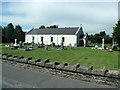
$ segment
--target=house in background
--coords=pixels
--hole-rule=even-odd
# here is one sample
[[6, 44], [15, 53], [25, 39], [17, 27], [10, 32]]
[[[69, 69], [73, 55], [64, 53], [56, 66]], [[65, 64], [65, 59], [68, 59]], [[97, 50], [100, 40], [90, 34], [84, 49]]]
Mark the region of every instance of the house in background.
[[52, 28], [38, 29], [34, 29], [30, 30], [27, 34], [26, 32], [25, 41], [27, 43], [31, 43], [33, 42], [37, 44], [38, 43], [42, 44], [40, 43], [44, 42], [42, 43], [49, 45], [53, 43], [55, 43], [55, 45], [61, 45], [62, 41], [64, 44], [62, 45], [67, 46], [69, 46], [71, 44], [73, 46], [82, 46], [84, 45], [84, 41], [83, 38], [84, 40], [84, 35], [83, 28], [81, 27], [70, 27], [72, 28], [68, 27], [70, 28]]

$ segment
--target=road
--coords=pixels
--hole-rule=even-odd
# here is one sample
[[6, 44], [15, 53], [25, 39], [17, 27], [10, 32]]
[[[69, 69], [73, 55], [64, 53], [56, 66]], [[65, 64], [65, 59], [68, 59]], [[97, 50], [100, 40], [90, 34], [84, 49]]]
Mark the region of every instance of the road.
[[87, 82], [79, 80], [72, 79], [56, 76], [55, 76], [48, 74], [43, 73], [35, 71], [31, 71], [26, 69], [21, 68], [17, 68], [13, 66], [5, 64], [3, 64], [2, 67], [3, 68], [2, 71], [2, 76], [3, 74], [2, 81], [3, 79], [2, 83], [2, 87], [5, 88], [110, 88], [110, 86], [99, 85], [99, 84]]

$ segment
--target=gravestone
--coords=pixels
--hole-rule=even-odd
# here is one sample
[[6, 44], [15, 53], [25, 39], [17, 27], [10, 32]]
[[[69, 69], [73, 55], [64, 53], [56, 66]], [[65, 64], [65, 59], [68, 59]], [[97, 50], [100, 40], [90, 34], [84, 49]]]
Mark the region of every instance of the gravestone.
[[52, 42], [51, 46], [54, 47], [55, 47], [55, 43]]
[[70, 42], [69, 47], [71, 50], [72, 48], [72, 44]]
[[104, 41], [105, 39], [103, 37], [102, 42], [102, 49], [106, 49], [104, 48], [105, 46], [104, 45]]
[[65, 49], [64, 48], [63, 44], [64, 44], [62, 41], [61, 46], [61, 50]]
[[19, 41], [19, 47], [22, 47], [22, 41]]
[[37, 45], [38, 47], [39, 48], [40, 48], [40, 44], [39, 41]]
[[10, 46], [12, 47], [14, 44], [12, 42]]
[[16, 47], [18, 47], [17, 40], [16, 38], [15, 41], [15, 42], [13, 46]]
[[46, 45], [45, 44], [44, 50], [48, 50], [48, 46]]
[[11, 47], [9, 45], [5, 45], [5, 47]]
[[44, 45], [43, 41], [41, 41], [41, 47], [45, 46]]
[[77, 44], [75, 42], [74, 47], [77, 47]]
[[25, 46], [25, 42], [23, 42], [22, 44], [23, 48]]

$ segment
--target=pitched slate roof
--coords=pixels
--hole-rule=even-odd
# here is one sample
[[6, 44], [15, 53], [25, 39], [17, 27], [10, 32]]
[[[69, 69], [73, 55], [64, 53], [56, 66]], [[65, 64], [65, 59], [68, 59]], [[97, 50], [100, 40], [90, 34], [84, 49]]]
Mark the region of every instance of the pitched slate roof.
[[42, 34], [47, 35], [51, 34], [56, 35], [75, 35], [79, 28], [80, 27], [77, 27], [73, 28], [52, 28], [38, 29], [33, 29], [28, 32], [27, 35], [36, 34]]

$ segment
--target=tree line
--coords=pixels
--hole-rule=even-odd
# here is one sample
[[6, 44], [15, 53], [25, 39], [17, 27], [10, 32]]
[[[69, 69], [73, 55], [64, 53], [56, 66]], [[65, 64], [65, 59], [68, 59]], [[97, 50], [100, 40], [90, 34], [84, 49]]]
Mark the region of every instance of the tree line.
[[42, 25], [38, 28], [40, 29], [49, 28], [58, 28], [58, 25], [54, 25], [48, 26]]
[[106, 35], [106, 33], [107, 32], [103, 31], [99, 33], [97, 33], [93, 35], [94, 34], [88, 35], [88, 40], [89, 40], [93, 43], [102, 43], [102, 38], [105, 38], [105, 42], [106, 44], [109, 43], [109, 44], [113, 43], [113, 41], [117, 43], [120, 48], [120, 21], [119, 19], [115, 25], [115, 27], [113, 27], [113, 31], [112, 36]]
[[113, 40], [117, 42], [119, 47], [120, 45], [120, 19], [119, 19], [116, 25], [115, 26], [114, 28], [113, 26], [113, 31], [114, 29], [113, 34]]
[[23, 32], [22, 27], [20, 25], [16, 25], [14, 29], [14, 27], [12, 23], [9, 23], [8, 25], [4, 27], [0, 26], [0, 30], [2, 30], [2, 43], [8, 43], [16, 41], [14, 40], [17, 39], [17, 41], [21, 41], [24, 42], [25, 40], [25, 32]]
[[92, 42], [90, 43], [102, 43], [102, 40], [104, 37], [105, 41], [106, 44], [111, 44], [112, 42], [112, 37], [108, 35], [107, 35], [105, 31], [102, 31], [99, 33], [88, 35], [88, 40]]
[[[22, 27], [20, 25], [16, 25], [14, 29], [14, 27], [12, 23], [10, 23], [5, 27], [0, 26], [0, 33], [2, 30], [2, 43], [5, 43], [14, 42], [15, 38], [19, 41], [20, 41], [24, 42], [25, 40], [25, 32], [23, 32]], [[105, 38], [105, 43], [107, 43], [111, 44], [113, 40], [117, 43], [118, 43], [118, 46], [120, 46], [120, 21], [119, 19], [115, 25], [115, 27], [113, 27], [113, 31], [112, 36], [107, 35], [105, 31], [102, 31], [99, 33], [88, 35], [88, 40], [92, 42], [93, 43], [101, 43], [102, 42], [102, 38]], [[46, 28], [58, 28], [58, 25], [54, 25], [48, 26], [41, 25], [39, 28], [39, 29]]]

